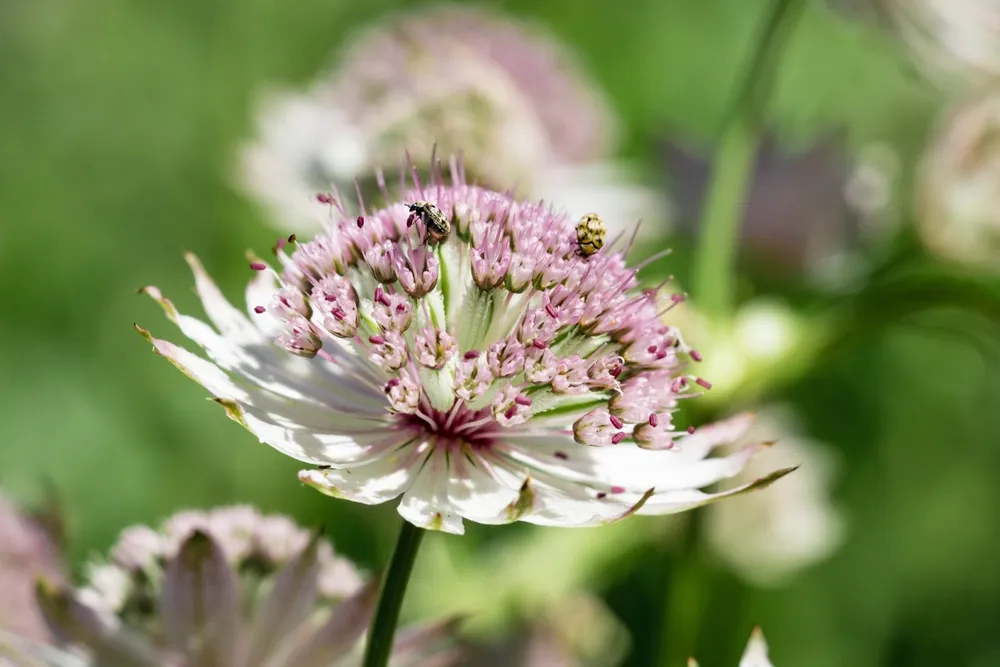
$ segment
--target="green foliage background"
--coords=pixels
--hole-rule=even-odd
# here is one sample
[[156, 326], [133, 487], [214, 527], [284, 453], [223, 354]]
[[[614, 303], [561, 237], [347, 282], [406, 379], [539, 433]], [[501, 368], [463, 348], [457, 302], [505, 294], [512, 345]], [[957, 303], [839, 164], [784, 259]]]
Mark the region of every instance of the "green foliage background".
[[[153, 355], [131, 327], [134, 320], [164, 335], [171, 329], [155, 305], [134, 295], [137, 287], [154, 282], [184, 310], [197, 309], [181, 251], [195, 250], [228, 293], [238, 295], [247, 276], [243, 252], [248, 246], [262, 253], [274, 241], [261, 212], [230, 187], [234, 149], [251, 131], [251, 103], [263, 84], [308, 82], [353, 27], [403, 3], [386, 0], [6, 0], [0, 8], [0, 485], [26, 500], [38, 499], [50, 480], [66, 504], [74, 562], [106, 547], [125, 524], [154, 521], [179, 508], [245, 501], [327, 525], [339, 548], [373, 569], [385, 562], [397, 527], [393, 507], [370, 508], [326, 500], [295, 482], [295, 463], [257, 443], [204, 398], [203, 391]], [[764, 625], [778, 667], [1000, 665], [1000, 484], [1000, 387], [993, 322], [965, 311], [943, 309], [872, 328], [781, 394], [799, 408], [813, 437], [835, 444], [844, 462], [836, 496], [850, 511], [849, 541], [834, 557], [777, 591], [750, 591], [706, 561], [707, 609], [697, 645], [702, 666], [734, 665], [752, 623]], [[759, 0], [513, 0], [496, 4], [541, 21], [570, 43], [609, 94], [626, 124], [628, 154], [647, 162], [655, 181], [654, 140], [670, 131], [711, 140], [766, 3]], [[905, 182], [943, 100], [911, 75], [893, 45], [873, 27], [845, 21], [818, 3], [807, 10], [786, 56], [769, 121], [782, 139], [793, 145], [841, 127], [852, 144], [883, 139], [903, 154]], [[641, 542], [607, 568], [574, 563], [629, 624], [635, 645], [628, 665], [650, 665], [656, 652], [671, 549]], [[509, 541], [550, 539], [529, 526], [471, 528], [466, 539], [435, 535], [429, 540], [474, 561]], [[463, 581], [442, 578], [423, 585], [444, 597], [463, 594]], [[587, 531], [585, 541], [619, 540], [631, 528]], [[512, 568], [542, 568], [535, 557]]]

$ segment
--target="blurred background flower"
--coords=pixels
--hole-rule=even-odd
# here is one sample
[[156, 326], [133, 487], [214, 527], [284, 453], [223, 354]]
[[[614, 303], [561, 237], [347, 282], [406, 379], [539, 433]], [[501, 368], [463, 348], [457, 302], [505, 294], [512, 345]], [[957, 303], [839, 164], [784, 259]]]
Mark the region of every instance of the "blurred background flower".
[[928, 249], [946, 259], [979, 270], [1000, 271], [1000, 95], [991, 93], [962, 102], [945, 117], [923, 160], [917, 199], [921, 236]]
[[619, 121], [598, 85], [588, 77], [569, 48], [541, 27], [477, 6], [437, 5], [390, 15], [355, 35], [336, 57], [334, 65], [304, 93], [272, 91], [264, 95], [258, 115], [259, 139], [242, 151], [241, 181], [246, 192], [269, 207], [274, 223], [293, 232], [314, 231], [328, 212], [315, 195], [336, 188], [350, 192], [357, 176], [365, 193], [375, 198], [375, 170], [396, 174], [405, 150], [423, 171], [435, 145], [440, 156], [462, 153], [470, 182], [503, 191], [515, 188], [519, 195], [548, 200], [576, 217], [598, 209], [615, 232], [628, 228], [644, 217], [648, 232], [665, 232], [666, 210], [653, 188], [643, 188], [640, 171], [612, 159], [619, 142]]
[[587, 593], [578, 593], [555, 601], [521, 616], [518, 629], [490, 645], [480, 646], [470, 657], [468, 664], [485, 667], [506, 667], [514, 665], [521, 667], [615, 667], [623, 661], [629, 647], [628, 631], [600, 599]]
[[844, 520], [831, 497], [830, 485], [835, 468], [829, 446], [811, 440], [798, 432], [794, 415], [787, 406], [770, 405], [760, 408], [755, 424], [746, 437], [750, 440], [775, 442], [752, 465], [789, 467], [798, 466], [793, 476], [770, 492], [746, 499], [736, 499], [727, 506], [718, 505], [705, 514], [705, 536], [711, 548], [724, 563], [751, 584], [761, 586], [780, 585], [803, 569], [830, 555], [843, 541]]
[[30, 515], [22, 511], [7, 497], [0, 492], [0, 592], [0, 632], [8, 632], [30, 640], [45, 640], [49, 634], [35, 602], [35, 581], [42, 577], [54, 582], [63, 582], [64, 573], [60, 550], [60, 536], [53, 525], [48, 525], [39, 517]]
[[947, 89], [958, 90], [994, 85], [1000, 80], [1000, 7], [992, 0], [876, 0], [880, 5], [881, 13], [905, 45], [918, 71], [929, 79]]
[[[184, 511], [168, 518], [160, 530], [138, 525], [124, 530], [106, 560], [88, 563], [83, 586], [75, 589], [43, 580], [38, 590], [39, 604], [56, 640], [69, 651], [85, 656], [88, 664], [139, 667], [214, 665], [287, 665], [321, 667], [359, 656], [360, 641], [368, 626], [375, 605], [376, 582], [365, 582], [351, 562], [337, 555], [318, 533], [310, 534], [283, 515], [263, 515], [250, 506], [230, 506], [207, 511]], [[401, 631], [395, 645], [392, 664], [398, 667], [442, 667], [457, 663], [459, 655], [448, 646], [448, 623]], [[38, 653], [43, 650], [28, 643], [26, 650]]]

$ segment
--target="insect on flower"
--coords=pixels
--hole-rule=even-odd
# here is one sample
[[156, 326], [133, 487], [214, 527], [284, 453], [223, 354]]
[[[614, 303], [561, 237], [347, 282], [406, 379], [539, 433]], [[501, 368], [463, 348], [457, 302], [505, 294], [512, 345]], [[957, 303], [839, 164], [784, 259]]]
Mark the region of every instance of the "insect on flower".
[[450, 223], [437, 206], [425, 201], [415, 201], [409, 205], [410, 212], [420, 217], [426, 228], [430, 238], [437, 242], [441, 241], [451, 232], [451, 227]]
[[606, 229], [602, 219], [597, 213], [588, 213], [581, 217], [576, 227], [577, 243], [580, 254], [585, 257], [589, 257], [597, 253], [603, 247], [606, 235]]

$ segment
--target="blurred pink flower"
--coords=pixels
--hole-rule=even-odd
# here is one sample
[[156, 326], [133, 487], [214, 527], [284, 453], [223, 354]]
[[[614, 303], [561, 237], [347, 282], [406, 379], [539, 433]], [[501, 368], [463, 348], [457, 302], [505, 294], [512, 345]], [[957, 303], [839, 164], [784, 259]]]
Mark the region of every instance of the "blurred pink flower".
[[462, 153], [472, 181], [497, 189], [516, 183], [518, 190], [567, 208], [574, 218], [600, 206], [614, 232], [645, 217], [649, 231], [664, 223], [665, 212], [655, 191], [639, 185], [641, 175], [609, 160], [618, 142], [617, 120], [602, 93], [559, 40], [545, 30], [481, 7], [440, 5], [391, 14], [355, 36], [338, 56], [336, 65], [318, 79], [307, 93], [269, 93], [260, 104], [257, 139], [242, 150], [240, 178], [247, 193], [270, 208], [273, 222], [294, 232], [315, 231], [327, 211], [313, 200], [315, 192], [350, 185], [356, 174], [395, 168], [405, 149], [413, 155], [429, 155], [433, 145], [446, 154]]
[[[134, 667], [253, 666], [323, 667], [345, 658], [355, 658], [375, 604], [376, 582], [365, 582], [350, 562], [334, 554], [329, 543], [295, 525], [288, 517], [261, 514], [251, 507], [227, 507], [206, 512], [190, 511], [173, 515], [159, 531], [141, 525], [125, 530], [106, 561], [90, 563], [82, 589], [47, 584], [38, 589], [39, 604], [59, 644], [70, 653], [55, 653], [43, 645], [19, 643], [23, 651], [56, 656], [43, 664], [61, 665], [71, 653], [86, 665]], [[456, 664], [458, 656], [450, 647], [451, 622], [403, 630], [397, 638], [392, 665], [399, 667], [443, 667]]]
[[9, 499], [0, 493], [0, 631], [5, 631], [31, 640], [45, 640], [49, 635], [35, 601], [35, 582], [40, 577], [57, 582], [63, 581], [63, 567], [55, 533], [41, 521], [23, 512]]

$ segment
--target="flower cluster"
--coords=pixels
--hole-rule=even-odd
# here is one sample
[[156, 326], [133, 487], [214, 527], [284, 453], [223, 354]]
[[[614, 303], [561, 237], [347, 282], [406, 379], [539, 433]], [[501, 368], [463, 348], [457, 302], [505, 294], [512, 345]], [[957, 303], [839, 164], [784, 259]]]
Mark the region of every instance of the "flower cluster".
[[[182, 512], [171, 517], [159, 531], [140, 525], [125, 530], [106, 561], [89, 566], [85, 585], [77, 590], [44, 582], [39, 588], [39, 605], [62, 649], [16, 641], [19, 651], [50, 665], [119, 665], [133, 667], [194, 667], [247, 667], [251, 665], [324, 666], [357, 653], [358, 641], [367, 629], [375, 598], [375, 582], [365, 583], [349, 561], [334, 555], [329, 543], [305, 531], [284, 516], [262, 515], [251, 507], [229, 507], [206, 512]], [[397, 641], [394, 664], [412, 666], [454, 664], [444, 645], [448, 632], [448, 623], [405, 631]], [[435, 662], [424, 662], [433, 653]]]
[[[637, 513], [675, 513], [766, 484], [788, 472], [784, 469], [724, 492], [704, 493], [698, 490], [737, 474], [760, 447], [752, 444], [727, 457], [708, 457], [728, 427], [675, 428], [673, 414], [681, 400], [701, 393], [711, 385], [689, 371], [700, 357], [661, 316], [682, 297], [639, 288], [635, 269], [625, 265], [625, 248], [613, 242], [588, 257], [579, 252], [574, 221], [548, 207], [465, 184], [460, 163], [451, 160], [452, 185], [438, 175], [383, 209], [348, 213], [339, 197], [328, 197], [332, 220], [327, 230], [309, 243], [276, 247], [278, 271], [257, 259], [250, 266], [259, 272], [247, 291], [249, 317], [231, 306], [193, 257], [197, 289], [214, 327], [181, 313], [155, 288], [146, 288], [187, 336], [205, 350], [211, 362], [140, 329], [159, 353], [208, 389], [232, 418], [282, 453], [319, 467], [301, 472], [299, 479], [327, 494], [365, 503], [380, 503], [402, 495], [399, 512], [417, 526], [461, 533], [463, 518], [485, 523], [524, 521], [559, 526], [597, 525]], [[428, 232], [418, 201], [437, 207], [452, 232], [438, 242]]]

